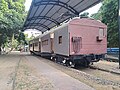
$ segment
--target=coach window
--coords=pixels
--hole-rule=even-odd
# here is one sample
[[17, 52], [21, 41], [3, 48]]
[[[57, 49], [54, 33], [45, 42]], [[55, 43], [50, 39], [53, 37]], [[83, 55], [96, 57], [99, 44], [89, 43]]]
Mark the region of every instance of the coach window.
[[48, 45], [48, 39], [43, 41], [42, 42], [43, 47], [44, 45]]
[[102, 37], [104, 36], [104, 29], [103, 28], [99, 28], [99, 36]]
[[32, 47], [32, 44], [30, 44], [30, 47]]
[[38, 46], [38, 43], [36, 41], [35, 46]]
[[62, 44], [62, 36], [59, 36], [59, 44]]

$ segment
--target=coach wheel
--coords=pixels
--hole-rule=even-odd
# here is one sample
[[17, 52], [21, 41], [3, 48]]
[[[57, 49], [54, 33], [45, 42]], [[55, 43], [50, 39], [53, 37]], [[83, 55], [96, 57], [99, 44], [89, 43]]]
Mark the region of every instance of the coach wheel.
[[57, 58], [55, 57], [54, 56], [53, 60], [56, 64], [57, 62]]
[[69, 63], [70, 68], [71, 67], [75, 67], [75, 63], [71, 61]]
[[54, 61], [54, 57], [50, 57], [50, 60]]
[[84, 60], [84, 66], [87, 67], [89, 66], [90, 62], [88, 60]]
[[71, 67], [75, 67], [75, 63], [71, 62], [73, 61], [66, 60], [65, 64], [67, 65], [65, 66]]

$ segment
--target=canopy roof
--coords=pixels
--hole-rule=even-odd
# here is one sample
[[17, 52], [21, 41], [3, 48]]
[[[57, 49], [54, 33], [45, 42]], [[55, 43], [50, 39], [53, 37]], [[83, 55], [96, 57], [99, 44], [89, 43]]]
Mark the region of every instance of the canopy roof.
[[64, 22], [64, 21], [76, 16], [79, 16], [79, 13], [93, 6], [101, 1], [102, 0], [33, 0], [31, 6], [26, 20], [24, 25], [23, 30], [30, 29], [36, 29], [42, 31], [40, 32], [44, 32], [51, 29], [52, 28], [56, 26], [59, 26], [60, 24], [60, 23]]

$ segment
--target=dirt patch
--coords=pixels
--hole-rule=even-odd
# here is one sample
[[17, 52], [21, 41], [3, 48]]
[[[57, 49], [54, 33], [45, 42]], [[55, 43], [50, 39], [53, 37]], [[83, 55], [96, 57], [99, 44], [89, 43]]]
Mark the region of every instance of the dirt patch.
[[19, 56], [9, 55], [1, 55], [0, 58], [0, 90], [12, 90], [13, 79], [14, 75], [14, 71], [16, 66], [18, 62], [20, 57]]
[[14, 90], [53, 90], [53, 86], [46, 77], [41, 74], [36, 72], [35, 70], [31, 65], [26, 59], [27, 58], [23, 57], [22, 58], [20, 61], [18, 69], [16, 75], [14, 88], [16, 89]]

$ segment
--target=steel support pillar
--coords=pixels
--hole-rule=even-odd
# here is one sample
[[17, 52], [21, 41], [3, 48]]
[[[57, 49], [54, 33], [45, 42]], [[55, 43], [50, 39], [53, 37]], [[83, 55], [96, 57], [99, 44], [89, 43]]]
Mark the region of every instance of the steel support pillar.
[[118, 21], [119, 25], [118, 23], [119, 27], [119, 32], [118, 30], [119, 38], [119, 70], [120, 68], [120, 0], [119, 1], [119, 5], [118, 3], [119, 7], [119, 12]]

